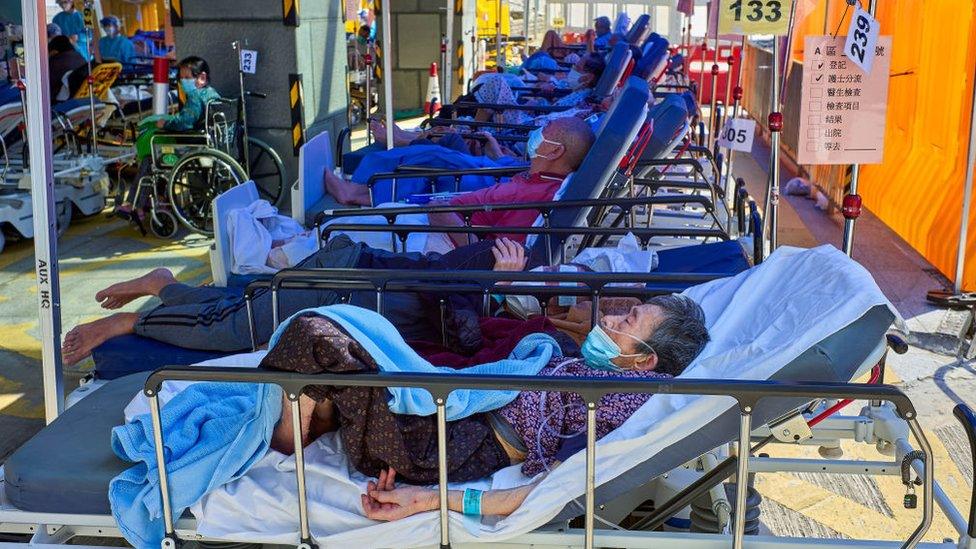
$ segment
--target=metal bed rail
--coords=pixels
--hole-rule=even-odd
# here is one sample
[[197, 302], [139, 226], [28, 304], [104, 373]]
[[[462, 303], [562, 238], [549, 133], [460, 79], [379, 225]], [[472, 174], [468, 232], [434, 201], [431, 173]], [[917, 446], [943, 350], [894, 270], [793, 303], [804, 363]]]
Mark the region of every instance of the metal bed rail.
[[[775, 397], [880, 400], [891, 402], [899, 416], [907, 422], [926, 459], [922, 468], [923, 485], [922, 516], [919, 524], [903, 546], [913, 548], [930, 527], [934, 513], [933, 484], [933, 452], [916, 418], [916, 411], [910, 399], [900, 390], [892, 386], [839, 383], [783, 383], [768, 381], [675, 379], [644, 379], [568, 378], [560, 376], [495, 376], [386, 373], [364, 374], [319, 374], [313, 375], [254, 369], [199, 367], [169, 367], [155, 371], [146, 381], [143, 392], [149, 400], [157, 462], [165, 532], [163, 548], [175, 548], [178, 542], [170, 499], [158, 394], [164, 381], [245, 382], [275, 384], [282, 388], [290, 404], [295, 437], [296, 481], [298, 488], [298, 521], [301, 549], [314, 547], [309, 521], [300, 420], [300, 395], [307, 386], [328, 385], [344, 387], [405, 387], [426, 389], [435, 401], [438, 445], [440, 548], [450, 548], [446, 451], [446, 400], [456, 389], [561, 391], [578, 393], [586, 402], [585, 499], [583, 542], [587, 549], [594, 547], [595, 516], [596, 416], [599, 400], [607, 394], [616, 392], [721, 396], [735, 398], [740, 418], [737, 440], [740, 448], [750, 449], [753, 428], [752, 413], [763, 398]], [[747, 496], [746, 483], [739, 482], [736, 489], [731, 538], [735, 549], [743, 548]], [[736, 463], [737, 478], [746, 478], [749, 473], [749, 450]]]
[[435, 181], [441, 178], [453, 178], [455, 192], [459, 192], [463, 176], [471, 176], [494, 177], [497, 184], [502, 178], [511, 177], [527, 169], [529, 165], [520, 165], [500, 168], [476, 168], [456, 170], [449, 170], [426, 168], [421, 166], [413, 167], [403, 166], [392, 172], [382, 172], [373, 174], [365, 183], [369, 192], [370, 203], [375, 204], [374, 188], [379, 181], [391, 181], [391, 196], [395, 201], [397, 194], [397, 184], [399, 179], [407, 179], [426, 178], [428, 184], [432, 187]]
[[329, 240], [334, 233], [352, 231], [372, 233], [391, 233], [394, 245], [399, 241], [400, 249], [405, 249], [406, 240], [412, 234], [463, 234], [482, 238], [497, 234], [534, 235], [543, 237], [549, 246], [552, 237], [560, 237], [560, 241], [565, 245], [572, 236], [584, 237], [584, 242], [599, 236], [601, 241], [610, 237], [632, 234], [637, 238], [643, 248], [647, 248], [653, 238], [658, 237], [700, 239], [704, 242], [710, 239], [729, 240], [729, 235], [723, 230], [715, 228], [680, 227], [520, 227], [502, 228], [476, 225], [460, 227], [454, 226], [388, 225], [374, 224], [366, 225], [352, 224], [331, 224], [320, 229], [320, 243]]
[[576, 200], [565, 200], [542, 202], [530, 202], [510, 204], [459, 205], [444, 205], [409, 207], [373, 208], [352, 208], [328, 209], [317, 214], [313, 222], [313, 227], [320, 227], [325, 222], [336, 218], [375, 215], [385, 217], [390, 224], [395, 223], [397, 216], [407, 214], [453, 213], [461, 215], [466, 225], [470, 225], [471, 217], [478, 212], [525, 210], [540, 210], [544, 223], [551, 216], [553, 211], [564, 209], [597, 208], [616, 207], [626, 212], [636, 208], [655, 205], [697, 205], [709, 212], [714, 212], [714, 206], [711, 200], [703, 196], [691, 195], [670, 195], [627, 198], [607, 198]]
[[366, 270], [343, 268], [324, 269], [287, 269], [280, 271], [271, 279], [254, 281], [245, 287], [244, 297], [249, 319], [249, 327], [253, 349], [258, 346], [252, 301], [258, 291], [271, 291], [273, 325], [277, 327], [280, 321], [279, 291], [291, 289], [313, 289], [351, 292], [356, 291], [376, 292], [376, 312], [383, 314], [383, 295], [388, 292], [428, 292], [434, 294], [455, 293], [481, 295], [483, 314], [488, 314], [491, 295], [527, 295], [539, 298], [563, 296], [591, 297], [591, 320], [596, 318], [601, 297], [645, 297], [672, 292], [689, 286], [727, 277], [728, 273], [595, 273], [463, 271], [429, 271], [384, 269]]

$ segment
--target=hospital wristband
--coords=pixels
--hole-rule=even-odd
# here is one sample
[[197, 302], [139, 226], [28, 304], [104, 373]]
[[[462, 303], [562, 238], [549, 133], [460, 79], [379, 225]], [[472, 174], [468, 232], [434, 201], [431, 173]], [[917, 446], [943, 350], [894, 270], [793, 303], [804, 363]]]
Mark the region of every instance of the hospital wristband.
[[464, 515], [475, 516], [480, 516], [482, 507], [483, 491], [469, 488], [464, 490], [462, 501], [462, 512]]

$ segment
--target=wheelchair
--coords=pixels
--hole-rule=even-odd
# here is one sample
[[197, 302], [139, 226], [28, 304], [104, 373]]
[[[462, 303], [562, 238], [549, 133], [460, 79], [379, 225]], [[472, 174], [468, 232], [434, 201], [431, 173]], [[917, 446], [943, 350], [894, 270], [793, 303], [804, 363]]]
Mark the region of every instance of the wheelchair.
[[[285, 170], [282, 160], [275, 150], [262, 141], [247, 135], [246, 125], [242, 123], [245, 104], [242, 99], [227, 99], [221, 98], [207, 103], [201, 131], [185, 133], [156, 133], [150, 139], [150, 172], [138, 180], [133, 203], [140, 204], [148, 192], [145, 218], [152, 233], [161, 238], [174, 238], [182, 226], [193, 232], [210, 236], [214, 234], [212, 208], [213, 199], [230, 188], [248, 180], [253, 180], [258, 188], [260, 197], [277, 206], [283, 194]], [[263, 98], [263, 94], [248, 92], [252, 96]]]

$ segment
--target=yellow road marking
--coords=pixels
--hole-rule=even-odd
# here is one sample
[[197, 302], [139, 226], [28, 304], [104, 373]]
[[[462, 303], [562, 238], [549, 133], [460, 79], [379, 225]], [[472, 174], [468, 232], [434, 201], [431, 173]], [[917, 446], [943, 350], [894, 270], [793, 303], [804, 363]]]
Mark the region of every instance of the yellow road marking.
[[20, 392], [21, 388], [20, 385], [0, 376], [0, 414], [26, 419], [42, 419], [44, 415], [43, 405], [30, 405], [25, 397], [25, 393]]

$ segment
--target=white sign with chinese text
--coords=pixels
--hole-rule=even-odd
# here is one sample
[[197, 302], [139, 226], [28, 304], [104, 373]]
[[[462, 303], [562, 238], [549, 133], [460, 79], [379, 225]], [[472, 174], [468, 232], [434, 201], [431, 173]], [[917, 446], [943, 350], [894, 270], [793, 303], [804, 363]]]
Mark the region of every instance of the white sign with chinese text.
[[719, 136], [718, 143], [720, 147], [738, 151], [751, 152], [754, 138], [756, 125], [754, 120], [747, 118], [729, 118], [725, 123]]
[[857, 6], [851, 21], [844, 48], [844, 54], [866, 73], [870, 73], [874, 62], [875, 55], [872, 55], [876, 47], [879, 34], [880, 24], [871, 14]]
[[887, 102], [892, 40], [890, 36], [881, 36], [871, 53], [877, 69], [867, 74], [844, 54], [844, 37], [820, 36], [806, 36], [797, 151], [797, 161], [801, 164], [877, 164], [882, 162], [886, 129]]
[[247, 74], [256, 74], [256, 66], [258, 53], [253, 50], [241, 50], [240, 59], [240, 67], [241, 71]]

